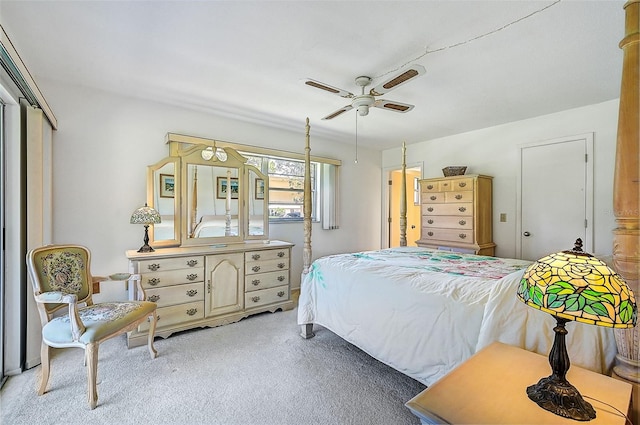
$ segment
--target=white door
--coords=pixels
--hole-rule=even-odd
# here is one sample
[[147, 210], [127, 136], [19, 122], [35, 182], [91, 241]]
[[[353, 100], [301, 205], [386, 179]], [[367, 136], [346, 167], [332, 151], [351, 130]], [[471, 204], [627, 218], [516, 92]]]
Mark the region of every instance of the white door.
[[592, 183], [592, 134], [529, 145], [521, 147], [521, 179], [520, 192], [521, 196], [520, 243], [520, 259], [536, 260], [548, 254], [572, 248], [577, 238], [581, 238], [583, 242], [583, 249], [591, 253]]

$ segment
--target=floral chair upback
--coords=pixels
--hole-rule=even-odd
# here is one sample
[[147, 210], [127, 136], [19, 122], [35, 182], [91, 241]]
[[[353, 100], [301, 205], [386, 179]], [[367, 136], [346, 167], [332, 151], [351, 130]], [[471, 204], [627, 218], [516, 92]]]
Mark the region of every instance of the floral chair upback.
[[[42, 325], [42, 339], [41, 352], [42, 374], [38, 394], [43, 395], [46, 389], [50, 373], [50, 347], [62, 348], [77, 347], [85, 349], [85, 360], [88, 376], [88, 399], [91, 410], [97, 406], [97, 391], [96, 387], [98, 352], [99, 344], [108, 339], [134, 329], [145, 320], [150, 320], [148, 347], [152, 358], [158, 356], [153, 344], [157, 319], [155, 303], [147, 301], [123, 301], [93, 304], [93, 279], [90, 270], [91, 253], [87, 248], [79, 245], [49, 245], [31, 250], [27, 255], [27, 265]], [[140, 284], [140, 275], [122, 274], [128, 280], [137, 282], [143, 300], [145, 295]], [[68, 306], [68, 314], [54, 314], [59, 310]], [[108, 277], [100, 280], [110, 280]]]

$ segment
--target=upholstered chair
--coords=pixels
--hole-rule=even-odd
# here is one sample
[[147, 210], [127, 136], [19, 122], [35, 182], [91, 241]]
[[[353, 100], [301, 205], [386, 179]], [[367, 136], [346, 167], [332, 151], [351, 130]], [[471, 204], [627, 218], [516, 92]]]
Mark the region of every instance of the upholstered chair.
[[[38, 395], [45, 393], [50, 373], [50, 347], [60, 348], [77, 347], [85, 349], [85, 362], [88, 378], [88, 400], [91, 410], [96, 407], [98, 398], [96, 385], [99, 344], [106, 340], [134, 329], [145, 320], [150, 320], [148, 348], [152, 358], [157, 357], [157, 352], [153, 345], [157, 320], [155, 303], [144, 301], [144, 292], [141, 287], [139, 275], [120, 274], [112, 276], [111, 280], [127, 280], [137, 283], [140, 287], [141, 301], [107, 302], [94, 304], [92, 299], [94, 279], [90, 271], [91, 253], [86, 247], [74, 245], [49, 245], [31, 250], [27, 255], [27, 265], [42, 325], [41, 366], [42, 372]], [[68, 313], [58, 311], [68, 306]], [[106, 277], [99, 280], [110, 280]]]

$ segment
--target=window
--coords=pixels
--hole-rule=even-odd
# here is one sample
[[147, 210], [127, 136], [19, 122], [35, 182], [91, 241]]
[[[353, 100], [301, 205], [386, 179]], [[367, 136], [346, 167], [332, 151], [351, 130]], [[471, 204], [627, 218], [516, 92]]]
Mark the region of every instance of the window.
[[[269, 218], [271, 222], [301, 221], [304, 217], [303, 211], [304, 193], [304, 173], [305, 165], [304, 161], [297, 159], [263, 155], [246, 152], [241, 153], [248, 158], [248, 163], [256, 167], [269, 176]], [[319, 163], [312, 161], [310, 165], [312, 204], [312, 220], [319, 221], [319, 195], [321, 191], [319, 187]]]

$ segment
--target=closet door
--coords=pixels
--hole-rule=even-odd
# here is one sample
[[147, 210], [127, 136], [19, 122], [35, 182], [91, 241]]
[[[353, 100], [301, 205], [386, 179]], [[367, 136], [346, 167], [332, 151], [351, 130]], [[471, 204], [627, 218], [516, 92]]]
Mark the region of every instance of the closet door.
[[591, 135], [567, 138], [521, 147], [521, 213], [519, 238], [520, 258], [531, 260], [536, 260], [550, 253], [572, 248], [576, 239], [581, 238], [583, 242], [583, 249], [590, 253], [592, 249], [591, 223], [592, 209], [592, 139]]

